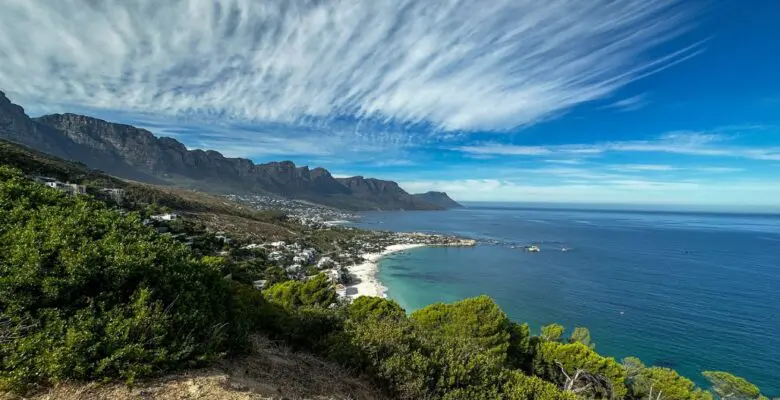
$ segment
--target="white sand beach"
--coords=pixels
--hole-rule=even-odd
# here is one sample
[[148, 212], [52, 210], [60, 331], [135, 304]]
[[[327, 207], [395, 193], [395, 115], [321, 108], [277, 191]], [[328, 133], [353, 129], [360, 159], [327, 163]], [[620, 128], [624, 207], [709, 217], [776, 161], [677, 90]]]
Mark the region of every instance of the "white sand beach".
[[427, 246], [424, 244], [398, 244], [386, 247], [381, 253], [371, 253], [362, 255], [366, 262], [349, 267], [350, 273], [354, 275], [358, 283], [346, 286], [346, 296], [351, 299], [363, 296], [386, 297], [387, 288], [381, 285], [376, 276], [378, 267], [378, 261], [383, 257], [396, 252]]

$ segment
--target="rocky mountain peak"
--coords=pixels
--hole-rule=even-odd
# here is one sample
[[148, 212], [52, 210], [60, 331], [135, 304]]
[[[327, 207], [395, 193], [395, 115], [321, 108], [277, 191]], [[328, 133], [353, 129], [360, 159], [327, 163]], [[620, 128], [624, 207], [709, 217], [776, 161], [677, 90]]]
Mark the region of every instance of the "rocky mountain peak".
[[213, 150], [189, 150], [174, 138], [158, 137], [144, 129], [71, 113], [47, 115], [32, 119], [25, 114], [23, 109], [2, 94], [0, 98], [0, 137], [64, 158], [82, 162], [89, 166], [116, 176], [152, 183], [182, 186], [209, 192], [242, 194], [272, 194], [347, 209], [439, 209], [440, 207], [413, 197], [394, 182], [362, 177], [336, 179], [324, 168], [297, 167], [291, 160], [257, 164], [245, 158], [228, 158]]

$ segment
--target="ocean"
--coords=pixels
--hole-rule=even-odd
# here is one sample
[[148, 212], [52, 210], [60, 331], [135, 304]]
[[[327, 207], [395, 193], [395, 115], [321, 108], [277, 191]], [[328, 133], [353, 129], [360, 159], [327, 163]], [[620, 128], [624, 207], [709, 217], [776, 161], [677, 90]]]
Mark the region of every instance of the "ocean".
[[[488, 293], [514, 321], [528, 322], [536, 333], [541, 325], [556, 322], [570, 329], [580, 325], [589, 328], [600, 354], [616, 357], [638, 356], [647, 364], [672, 368], [705, 387], [702, 370], [724, 370], [744, 377], [760, 387], [766, 396], [780, 396], [780, 215], [761, 215], [530, 207], [481, 204], [462, 209], [439, 212], [368, 212], [357, 225], [370, 229], [443, 233], [478, 239], [479, 245], [473, 248], [419, 248], [382, 259], [377, 277], [388, 289], [388, 295], [410, 312], [435, 302], [449, 302]], [[536, 243], [542, 250], [537, 253], [525, 252], [522, 247]]]

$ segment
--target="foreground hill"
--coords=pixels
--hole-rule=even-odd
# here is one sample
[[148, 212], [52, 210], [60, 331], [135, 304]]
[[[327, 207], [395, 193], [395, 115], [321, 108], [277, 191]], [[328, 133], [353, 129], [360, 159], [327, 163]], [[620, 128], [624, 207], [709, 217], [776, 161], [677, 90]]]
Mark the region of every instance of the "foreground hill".
[[168, 400], [193, 399], [225, 400], [308, 399], [316, 400], [337, 399], [381, 400], [389, 399], [366, 379], [354, 376], [335, 364], [309, 354], [292, 352], [285, 346], [276, 344], [257, 336], [250, 355], [223, 361], [207, 368], [185, 371], [150, 380], [142, 381], [132, 387], [119, 383], [108, 384], [88, 383], [67, 383], [43, 390], [27, 398], [31, 400], [130, 400], [145, 399]]
[[0, 91], [0, 139], [10, 140], [59, 157], [84, 163], [88, 166], [116, 176], [148, 183], [173, 185], [215, 193], [263, 194], [303, 200], [344, 209], [361, 210], [435, 210], [441, 207], [410, 195], [394, 182], [357, 177], [340, 180], [334, 178], [325, 168], [298, 167], [290, 161], [255, 164], [251, 160], [240, 158], [228, 158], [215, 151], [189, 150], [177, 140], [165, 137], [159, 138], [146, 130], [123, 124], [117, 124], [86, 116], [71, 114], [56, 114], [33, 118], [26, 115], [22, 107], [13, 103]]

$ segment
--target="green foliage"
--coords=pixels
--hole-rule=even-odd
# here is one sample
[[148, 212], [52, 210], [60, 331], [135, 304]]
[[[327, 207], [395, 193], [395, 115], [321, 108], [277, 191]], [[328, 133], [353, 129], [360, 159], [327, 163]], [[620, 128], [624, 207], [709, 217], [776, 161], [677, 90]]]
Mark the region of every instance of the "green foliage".
[[571, 344], [576, 342], [581, 343], [590, 348], [595, 350], [595, 343], [592, 342], [590, 332], [587, 328], [581, 327], [576, 327], [572, 333], [569, 340]]
[[334, 303], [336, 299], [336, 294], [334, 289], [327, 276], [322, 273], [304, 282], [298, 281], [287, 281], [274, 285], [265, 291], [267, 298], [271, 301], [287, 310], [294, 310], [302, 306], [317, 307], [327, 307]]
[[540, 337], [545, 340], [552, 341], [559, 341], [563, 335], [565, 329], [562, 325], [556, 324], [549, 324], [551, 325], [546, 325], [542, 327]]
[[4, 388], [22, 389], [34, 384], [74, 379], [98, 379], [106, 377], [119, 377], [129, 380], [155, 372], [189, 365], [213, 358], [241, 346], [239, 328], [229, 319], [232, 297], [228, 282], [222, 279], [214, 260], [193, 258], [186, 247], [144, 226], [137, 214], [122, 214], [81, 196], [69, 196], [27, 180], [17, 171], [0, 166], [0, 318], [11, 331], [0, 344], [0, 382]]
[[511, 322], [509, 327], [510, 339], [509, 338], [510, 344], [508, 351], [508, 358], [509, 364], [516, 368], [518, 368], [530, 372], [530, 365], [532, 361], [532, 350], [530, 329], [528, 324], [519, 324]]
[[655, 367], [647, 368], [638, 358], [630, 357], [623, 360], [623, 364], [626, 371], [626, 382], [629, 389], [629, 397], [637, 399], [641, 399], [650, 398], [651, 390], [655, 399], [660, 393], [661, 399], [698, 400], [712, 400], [711, 394], [695, 387], [694, 383], [688, 379], [679, 375], [673, 370], [667, 368]]
[[510, 344], [510, 322], [508, 318], [489, 296], [482, 296], [464, 300], [451, 304], [433, 304], [415, 312], [411, 316], [411, 320], [421, 329], [441, 336], [474, 340], [503, 361], [507, 354]]
[[761, 396], [759, 388], [746, 380], [740, 377], [735, 376], [729, 373], [720, 371], [705, 371], [701, 374], [712, 384], [713, 389], [718, 396], [723, 399], [735, 399], [739, 400], [746, 399], [757, 399]]
[[[566, 382], [566, 376], [575, 376], [578, 370], [607, 379], [610, 383], [611, 389], [615, 397], [622, 398], [628, 392], [624, 383], [626, 376], [625, 369], [612, 358], [602, 357], [583, 344], [579, 343], [569, 343], [565, 344], [548, 341], [540, 341], [535, 349], [534, 370], [535, 375], [552, 382], [562, 387]], [[608, 388], [600, 385], [591, 385], [591, 389], [586, 392], [589, 396], [596, 398], [610, 398]], [[561, 369], [565, 370], [565, 375]]]
[[511, 371], [503, 389], [505, 398], [510, 399], [549, 400], [575, 400], [580, 398], [573, 393], [559, 390], [556, 386], [535, 376], [528, 376], [515, 371]]
[[345, 333], [338, 338], [338, 360], [355, 368], [369, 371], [395, 395], [403, 399], [570, 399], [574, 397], [562, 393], [553, 385], [511, 370], [507, 363], [508, 353], [510, 361], [527, 357], [530, 346], [530, 334], [528, 326], [511, 323], [494, 302], [485, 295], [452, 304], [435, 304], [417, 311], [409, 319], [395, 302], [374, 298], [359, 298], [346, 309], [348, 317], [345, 326]]
[[354, 300], [348, 307], [348, 315], [351, 320], [364, 322], [369, 319], [376, 320], [401, 320], [405, 318], [405, 311], [394, 301], [376, 297], [369, 297], [363, 296]]

